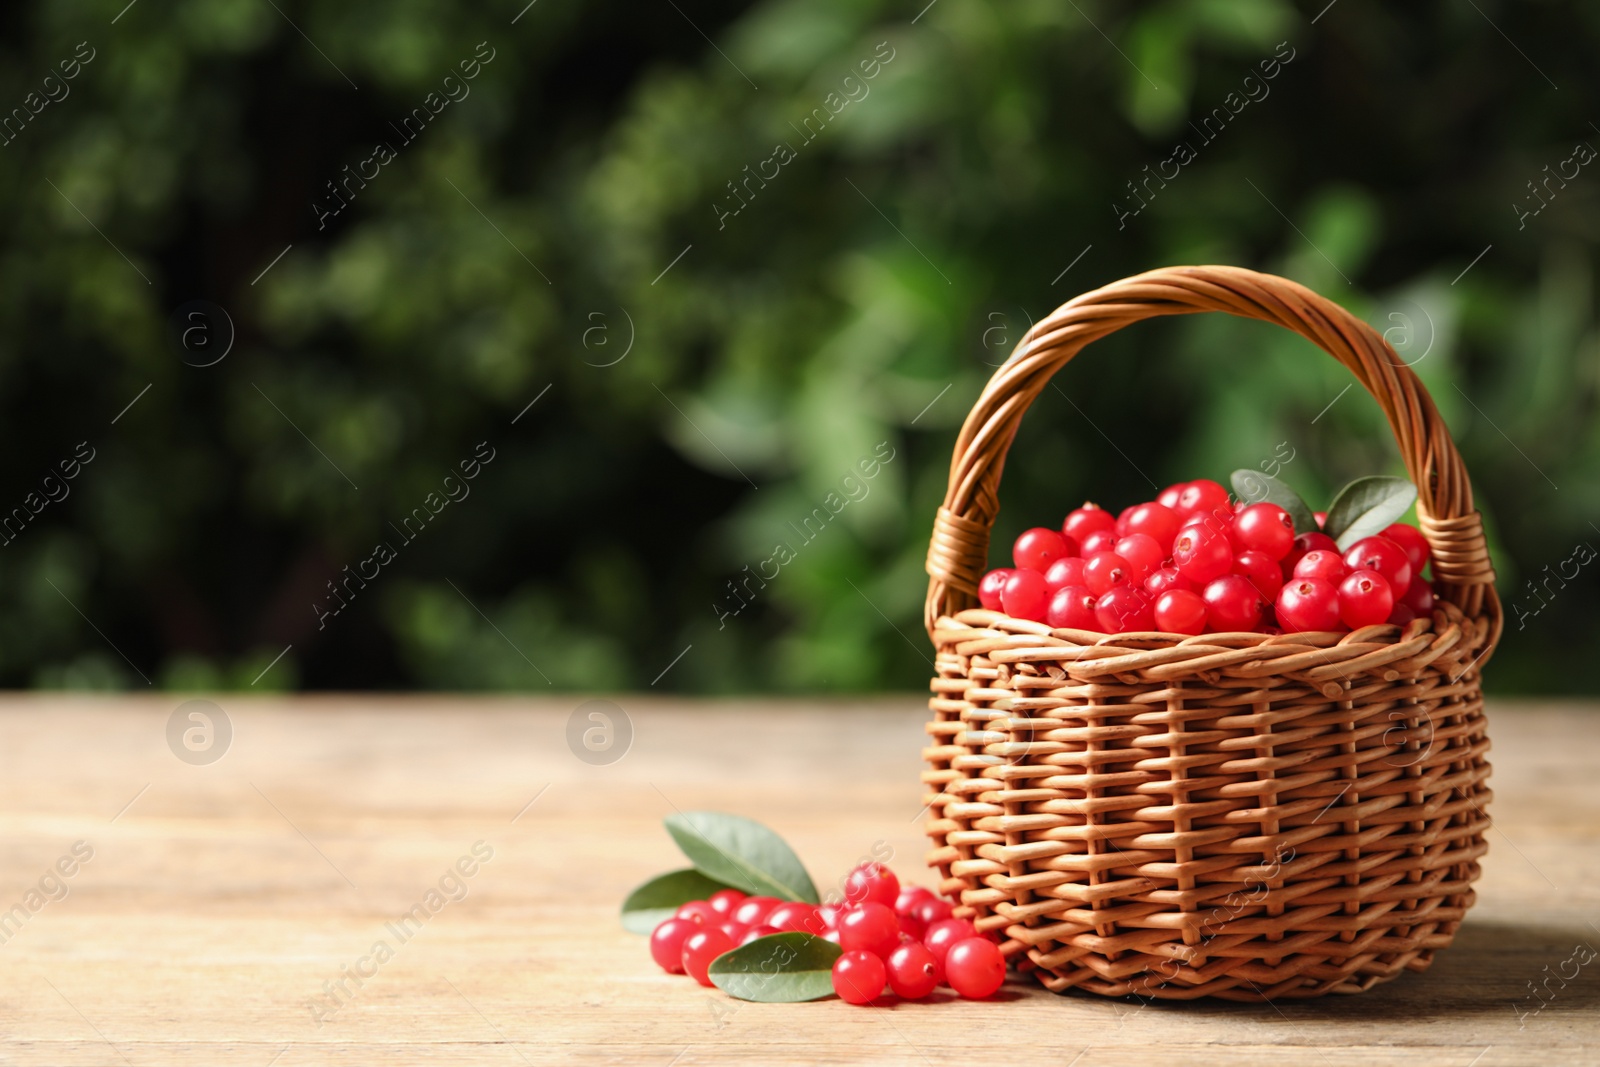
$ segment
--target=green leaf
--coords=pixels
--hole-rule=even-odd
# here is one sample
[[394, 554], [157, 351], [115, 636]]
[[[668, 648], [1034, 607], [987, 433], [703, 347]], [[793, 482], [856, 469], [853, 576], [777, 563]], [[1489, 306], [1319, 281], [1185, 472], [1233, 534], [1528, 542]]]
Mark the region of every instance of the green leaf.
[[1377, 534], [1403, 516], [1417, 498], [1417, 489], [1409, 480], [1391, 476], [1369, 476], [1354, 480], [1340, 490], [1329, 507], [1323, 531], [1333, 538], [1341, 550], [1346, 550], [1357, 541]]
[[842, 953], [839, 945], [805, 932], [787, 932], [766, 936], [719, 956], [709, 965], [708, 974], [714, 984], [731, 996], [741, 1000], [772, 1003], [793, 1003], [814, 1000], [833, 994], [832, 966]]
[[707, 899], [712, 893], [733, 887], [708, 877], [693, 868], [672, 871], [649, 880], [632, 891], [622, 905], [622, 926], [633, 933], [650, 934], [656, 925], [673, 915], [680, 905], [689, 901]]
[[1292, 518], [1295, 534], [1318, 531], [1312, 510], [1294, 489], [1284, 482], [1259, 471], [1240, 469], [1231, 474], [1230, 481], [1238, 498], [1248, 503], [1269, 502], [1283, 508]]
[[819, 897], [812, 881], [796, 854], [777, 834], [754, 820], [719, 812], [691, 812], [672, 815], [664, 820], [666, 827], [680, 848], [702, 874], [754, 895], [767, 895], [782, 899], [819, 903]]

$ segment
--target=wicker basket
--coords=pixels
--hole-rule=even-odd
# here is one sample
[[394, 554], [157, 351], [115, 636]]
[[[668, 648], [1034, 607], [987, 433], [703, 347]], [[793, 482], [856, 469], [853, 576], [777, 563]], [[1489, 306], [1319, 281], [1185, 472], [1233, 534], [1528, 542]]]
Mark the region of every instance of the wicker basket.
[[[1501, 613], [1480, 520], [1460, 457], [1424, 386], [1374, 330], [1329, 301], [1288, 280], [1235, 268], [1208, 266], [1159, 269], [1077, 297], [1034, 327], [993, 377], [962, 428], [929, 550], [926, 624], [937, 651], [926, 760], [932, 864], [960, 914], [1001, 935], [1005, 954], [1053, 990], [1180, 999], [1208, 996], [1253, 1001], [1362, 991], [1407, 969], [1422, 970], [1449, 943], [1474, 900], [1490, 795], [1479, 669], [1500, 635]], [[1104, 634], [1058, 629], [975, 607], [1006, 452], [1029, 403], [1085, 344], [1145, 318], [1204, 311], [1261, 319], [1302, 334], [1348, 367], [1386, 413], [1418, 494], [1419, 524], [1432, 549], [1439, 604], [1431, 619], [1336, 634]]]

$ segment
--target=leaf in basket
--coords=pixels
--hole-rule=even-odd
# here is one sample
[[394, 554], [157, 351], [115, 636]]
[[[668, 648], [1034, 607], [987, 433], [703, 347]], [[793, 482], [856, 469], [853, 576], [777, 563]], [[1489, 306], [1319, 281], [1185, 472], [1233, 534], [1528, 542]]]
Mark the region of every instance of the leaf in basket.
[[1248, 503], [1269, 502], [1283, 508], [1291, 516], [1296, 534], [1316, 531], [1318, 528], [1311, 509], [1295, 490], [1283, 481], [1259, 471], [1244, 469], [1234, 470], [1230, 477], [1231, 484], [1238, 498]]
[[720, 889], [735, 888], [706, 876], [696, 869], [689, 868], [672, 871], [658, 876], [637, 887], [623, 903], [621, 917], [624, 928], [634, 933], [650, 934], [659, 923], [673, 916], [679, 906], [692, 900], [705, 900]]
[[774, 896], [780, 899], [819, 903], [817, 890], [798, 857], [777, 834], [754, 820], [719, 812], [676, 813], [663, 821], [680, 848], [702, 874], [735, 887], [749, 894]]
[[763, 937], [719, 956], [709, 965], [708, 975], [713, 983], [731, 996], [741, 1000], [772, 1003], [794, 1003], [815, 1000], [833, 994], [832, 966], [842, 953], [839, 945], [805, 932], [786, 932]]
[[1378, 534], [1405, 514], [1417, 497], [1417, 488], [1406, 479], [1389, 476], [1368, 476], [1352, 481], [1340, 490], [1329, 507], [1323, 531], [1335, 540], [1341, 551], [1346, 550], [1358, 540]]

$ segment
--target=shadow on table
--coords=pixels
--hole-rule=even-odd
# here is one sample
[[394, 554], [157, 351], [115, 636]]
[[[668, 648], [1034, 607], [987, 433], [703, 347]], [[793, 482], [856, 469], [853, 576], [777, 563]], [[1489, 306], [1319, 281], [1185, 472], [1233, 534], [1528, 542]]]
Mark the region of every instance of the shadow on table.
[[1600, 1004], [1600, 931], [1581, 922], [1557, 925], [1514, 924], [1467, 919], [1450, 948], [1437, 954], [1429, 971], [1407, 974], [1358, 995], [1322, 997], [1308, 1001], [1280, 1001], [1274, 1006], [1207, 1000], [1191, 1002], [1153, 1001], [1143, 1006], [1153, 1010], [1237, 1016], [1242, 1013], [1267, 1018], [1281, 1017], [1302, 1025], [1321, 1021], [1378, 1023], [1502, 1014], [1513, 1023], [1539, 1015], [1592, 1013]]

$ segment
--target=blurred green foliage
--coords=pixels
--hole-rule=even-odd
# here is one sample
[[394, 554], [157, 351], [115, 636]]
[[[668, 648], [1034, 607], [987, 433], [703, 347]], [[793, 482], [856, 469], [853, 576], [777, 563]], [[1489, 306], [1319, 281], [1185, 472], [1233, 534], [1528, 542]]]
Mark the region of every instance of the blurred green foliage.
[[[0, 108], [25, 108], [0, 145], [0, 409], [6, 417], [0, 508], [23, 503], [83, 440], [97, 455], [0, 553], [0, 683], [69, 687], [798, 690], [919, 687], [929, 668], [920, 621], [925, 543], [964, 412], [1025, 328], [1075, 293], [1160, 264], [1221, 261], [1302, 280], [1386, 330], [1454, 428], [1488, 520], [1512, 623], [1488, 681], [1502, 691], [1595, 692], [1600, 680], [1565, 668], [1600, 635], [1593, 569], [1535, 602], [1524, 585], [1600, 535], [1594, 244], [1600, 225], [1600, 170], [1540, 186], [1581, 141], [1600, 146], [1582, 93], [1600, 34], [1600, 10], [1576, 3], [1384, 6], [1372, 0], [1171, 0], [1141, 5], [788, 0], [742, 5], [304, 2], [66, 0], [12, 5], [0, 16]], [[1373, 404], [1308, 343], [1263, 325], [1209, 316], [1141, 325], [1094, 346], [1041, 397], [1011, 452], [995, 545], [1090, 498], [1119, 507], [1170, 481], [1254, 466], [1287, 441], [1296, 456], [1282, 474], [1311, 499], [1357, 474], [1396, 470], [1395, 450]], [[173, 313], [194, 299], [223, 307], [238, 335], [225, 359], [205, 368], [174, 339]], [[482, 441], [497, 458], [410, 541], [397, 528]], [[796, 529], [881, 441], [895, 456], [811, 541]], [[327, 616], [336, 583], [387, 538], [397, 557]], [[330, 192], [382, 143], [395, 154], [325, 221]], [[1186, 140], [1195, 156], [1130, 215], [1132, 191]], [[781, 542], [795, 551], [773, 580], [728, 598]], [[396, 127], [419, 107], [431, 120], [409, 144]], [[67, 82], [60, 73], [83, 41], [94, 56]], [[462, 79], [481, 41], [494, 57]]]

